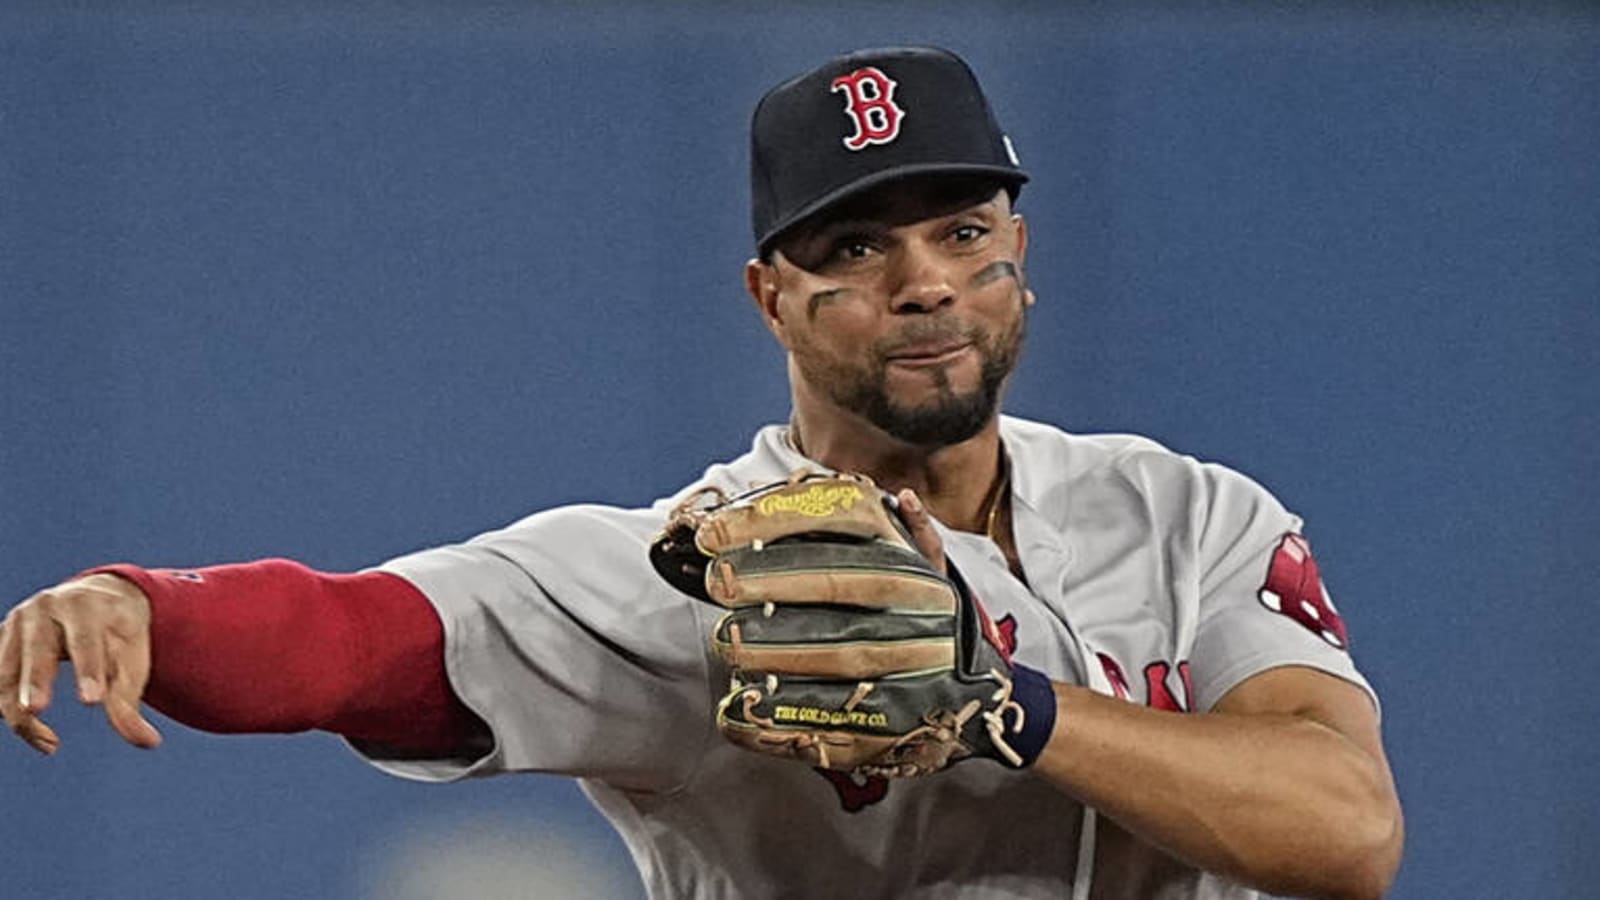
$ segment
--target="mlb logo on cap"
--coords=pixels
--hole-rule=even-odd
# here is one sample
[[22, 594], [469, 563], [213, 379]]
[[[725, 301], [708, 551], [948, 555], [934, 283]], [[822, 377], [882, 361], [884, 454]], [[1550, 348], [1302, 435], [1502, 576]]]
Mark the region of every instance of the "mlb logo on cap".
[[751, 128], [752, 221], [758, 253], [765, 257], [781, 233], [832, 204], [892, 179], [924, 174], [988, 175], [1015, 193], [1027, 179], [969, 66], [953, 53], [936, 47], [870, 49], [839, 57], [770, 91], [756, 107]]

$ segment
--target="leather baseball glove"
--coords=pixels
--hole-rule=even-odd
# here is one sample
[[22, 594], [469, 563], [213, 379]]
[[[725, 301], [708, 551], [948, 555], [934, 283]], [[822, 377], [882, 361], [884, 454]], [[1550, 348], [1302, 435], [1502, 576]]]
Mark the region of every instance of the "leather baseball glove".
[[692, 595], [726, 608], [711, 637], [716, 654], [732, 668], [732, 688], [717, 706], [717, 726], [729, 740], [747, 749], [860, 775], [911, 776], [934, 772], [964, 758], [987, 757], [1020, 769], [1038, 755], [1054, 724], [1055, 700], [1045, 676], [1010, 662], [992, 623], [954, 569], [939, 571], [916, 549], [892, 499], [863, 476], [803, 472], [732, 498], [717, 488], [704, 488], [683, 500], [651, 547], [651, 561], [667, 582]]

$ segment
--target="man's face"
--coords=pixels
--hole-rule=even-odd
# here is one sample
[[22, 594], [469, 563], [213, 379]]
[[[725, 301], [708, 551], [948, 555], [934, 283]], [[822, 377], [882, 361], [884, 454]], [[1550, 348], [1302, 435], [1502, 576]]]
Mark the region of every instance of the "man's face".
[[916, 446], [935, 447], [958, 443], [976, 435], [995, 415], [1003, 386], [1019, 357], [1024, 331], [1024, 307], [1032, 302], [1021, 270], [1027, 237], [1022, 219], [1011, 212], [1009, 196], [990, 182], [945, 177], [902, 180], [858, 196], [799, 227], [777, 244], [769, 264], [754, 263], [746, 276], [775, 334], [791, 354], [796, 376], [812, 394], [861, 417], [897, 439]]

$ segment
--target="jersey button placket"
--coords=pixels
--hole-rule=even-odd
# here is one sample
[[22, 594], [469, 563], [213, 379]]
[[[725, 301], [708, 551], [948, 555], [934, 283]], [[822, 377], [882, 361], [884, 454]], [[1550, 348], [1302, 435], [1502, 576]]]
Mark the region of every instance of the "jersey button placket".
[[1068, 665], [1078, 676], [1078, 683], [1087, 685], [1092, 675], [1086, 658], [1087, 648], [1082, 636], [1068, 616], [1066, 589], [1067, 579], [1075, 556], [1068, 541], [1019, 496], [1013, 495], [1013, 532], [1024, 571], [1028, 577], [1029, 592], [1063, 627], [1071, 639], [1069, 644], [1076, 652], [1069, 652]]

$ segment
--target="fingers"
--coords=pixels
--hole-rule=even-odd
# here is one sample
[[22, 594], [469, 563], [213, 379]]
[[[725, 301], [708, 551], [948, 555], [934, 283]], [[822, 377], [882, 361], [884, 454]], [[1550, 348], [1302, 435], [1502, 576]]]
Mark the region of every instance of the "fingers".
[[102, 633], [78, 619], [72, 619], [62, 624], [67, 653], [73, 664], [77, 682], [79, 699], [86, 704], [98, 703], [103, 699], [106, 667], [104, 637]]
[[920, 499], [911, 488], [900, 490], [896, 496], [899, 503], [899, 509], [918, 551], [930, 560], [935, 568], [942, 572], [946, 570], [946, 562], [941, 539], [931, 517]]
[[[37, 714], [48, 708], [52, 699], [53, 685], [62, 655], [62, 636], [58, 625], [52, 618], [42, 614], [19, 615], [20, 669], [19, 702], [24, 711]], [[41, 614], [50, 597], [47, 593], [40, 598]]]
[[12, 729], [14, 733], [36, 751], [47, 756], [53, 755], [60, 748], [60, 738], [48, 725], [34, 715], [27, 713], [20, 713], [12, 722]]
[[113, 729], [128, 742], [146, 749], [160, 744], [161, 736], [140, 712], [140, 702], [150, 671], [149, 601], [134, 583], [109, 575], [96, 575], [43, 591], [11, 611], [0, 626], [0, 714], [20, 738], [42, 753], [50, 754], [60, 747], [59, 736], [38, 717], [52, 701], [52, 687], [61, 659], [71, 660], [76, 676], [77, 694], [84, 704], [101, 704]]
[[9, 614], [0, 629], [0, 714], [18, 737], [42, 754], [51, 755], [59, 748], [60, 741], [56, 733], [38, 718], [32, 706], [39, 701], [28, 680], [23, 678], [23, 623], [28, 617], [26, 611], [18, 609]]
[[104, 707], [108, 720], [115, 731], [127, 742], [142, 749], [154, 749], [162, 743], [162, 737], [157, 729], [142, 715], [138, 702], [123, 695], [113, 693], [108, 694], [104, 702]]
[[114, 730], [127, 742], [143, 749], [154, 749], [163, 741], [160, 733], [141, 713], [141, 697], [149, 676], [150, 658], [148, 640], [130, 640], [115, 633], [108, 642], [113, 649], [111, 655], [114, 665], [110, 672], [103, 706], [109, 722]]

